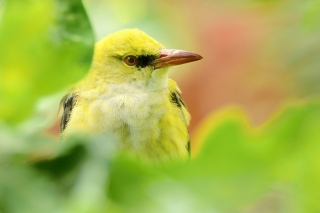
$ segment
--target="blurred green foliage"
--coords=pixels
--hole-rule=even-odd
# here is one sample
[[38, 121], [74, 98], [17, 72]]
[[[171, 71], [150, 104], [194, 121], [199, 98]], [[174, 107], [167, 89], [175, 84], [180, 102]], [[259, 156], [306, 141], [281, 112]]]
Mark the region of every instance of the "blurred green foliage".
[[[210, 117], [204, 122], [201, 135], [203, 146], [197, 156], [189, 162], [167, 162], [156, 166], [121, 155], [117, 157], [111, 144], [104, 139], [77, 139], [64, 144], [54, 145], [48, 141], [37, 144], [27, 150], [28, 144], [21, 142], [19, 150], [16, 143], [7, 144], [7, 149], [1, 152], [0, 205], [1, 212], [149, 212], [287, 212], [319, 212], [318, 194], [320, 187], [320, 169], [319, 165], [320, 139], [319, 127], [320, 113], [320, 101], [308, 102], [287, 107], [265, 126], [257, 129], [249, 125], [247, 118], [241, 110], [225, 110]], [[47, 157], [55, 153], [49, 161], [41, 153], [47, 153]], [[33, 138], [36, 142], [40, 138]]]
[[61, 0], [39, 1], [31, 0], [22, 1], [16, 0], [5, 1], [3, 15], [0, 24], [0, 47], [2, 54], [0, 54], [0, 116], [1, 120], [14, 124], [26, 118], [32, 112], [36, 100], [40, 97], [56, 92], [78, 80], [86, 73], [90, 65], [93, 51], [93, 34], [86, 14], [80, 0], [63, 1]]
[[[319, 158], [320, 146], [320, 101], [313, 101], [287, 106], [266, 124], [260, 127], [251, 126], [246, 114], [238, 109], [225, 109], [210, 116], [199, 126], [196, 138], [202, 146], [192, 160], [185, 162], [164, 162], [160, 165], [154, 165], [125, 156], [116, 154], [111, 142], [98, 138], [77, 138], [62, 144], [42, 133], [41, 129], [34, 124], [34, 117], [27, 120], [32, 126], [26, 129], [12, 125], [24, 120], [32, 112], [35, 101], [41, 97], [59, 90], [81, 78], [90, 66], [93, 44], [93, 34], [82, 4], [79, 0], [61, 1], [11, 0], [6, 2], [0, 25], [0, 94], [0, 213], [37, 212], [158, 212], [242, 212], [247, 213], [260, 212], [319, 212], [320, 170]], [[306, 22], [311, 23], [317, 15], [314, 7], [306, 12]]]

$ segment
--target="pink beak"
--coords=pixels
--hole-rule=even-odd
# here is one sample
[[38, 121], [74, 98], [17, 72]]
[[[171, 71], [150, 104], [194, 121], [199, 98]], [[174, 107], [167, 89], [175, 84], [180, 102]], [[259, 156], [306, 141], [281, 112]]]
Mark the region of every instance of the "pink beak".
[[160, 52], [160, 57], [153, 61], [152, 64], [156, 70], [157, 69], [172, 66], [183, 64], [199, 60], [203, 58], [203, 57], [198, 54], [195, 53], [182, 50], [166, 49], [162, 49]]

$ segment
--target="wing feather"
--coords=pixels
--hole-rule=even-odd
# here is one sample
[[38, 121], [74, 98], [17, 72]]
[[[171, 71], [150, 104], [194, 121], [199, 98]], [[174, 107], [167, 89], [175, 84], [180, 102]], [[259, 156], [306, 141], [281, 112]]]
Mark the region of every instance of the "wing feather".
[[[189, 115], [188, 110], [185, 103], [182, 98], [180, 94], [181, 93], [180, 90], [177, 85], [173, 80], [169, 79], [169, 87], [171, 92], [170, 96], [171, 98], [171, 102], [177, 106], [180, 110], [186, 126], [187, 132], [190, 118], [190, 113]], [[186, 147], [190, 155], [190, 137], [186, 145]]]
[[71, 115], [73, 109], [75, 105], [77, 96], [73, 93], [71, 93], [66, 95], [61, 99], [60, 104], [60, 110], [62, 109], [63, 111], [60, 124], [60, 132], [62, 133], [65, 129], [67, 125]]

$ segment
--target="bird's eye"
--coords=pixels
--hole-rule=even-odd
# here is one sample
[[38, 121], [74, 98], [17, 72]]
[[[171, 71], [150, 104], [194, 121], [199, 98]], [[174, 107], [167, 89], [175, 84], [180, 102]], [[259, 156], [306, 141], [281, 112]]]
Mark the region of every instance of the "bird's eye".
[[133, 66], [136, 65], [137, 61], [137, 58], [135, 56], [129, 55], [131, 56], [127, 56], [124, 58], [124, 62], [129, 66]]

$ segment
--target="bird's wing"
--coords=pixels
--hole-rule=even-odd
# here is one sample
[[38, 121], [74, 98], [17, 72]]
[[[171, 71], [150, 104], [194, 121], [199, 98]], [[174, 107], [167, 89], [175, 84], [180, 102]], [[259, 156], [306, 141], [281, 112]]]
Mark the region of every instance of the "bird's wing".
[[[173, 80], [169, 79], [169, 87], [171, 94], [170, 93], [171, 101], [171, 102], [177, 106], [180, 109], [181, 115], [184, 121], [186, 127], [186, 131], [188, 131], [188, 127], [190, 119], [190, 115], [187, 108], [185, 103], [182, 98], [180, 94], [181, 92], [179, 88], [176, 83]], [[187, 143], [187, 148], [190, 155], [190, 137]]]
[[74, 93], [69, 93], [62, 98], [60, 102], [60, 106], [59, 111], [62, 110], [63, 110], [61, 118], [60, 127], [60, 132], [62, 133], [65, 129], [70, 118], [72, 110], [74, 107], [77, 100], [77, 95]]

